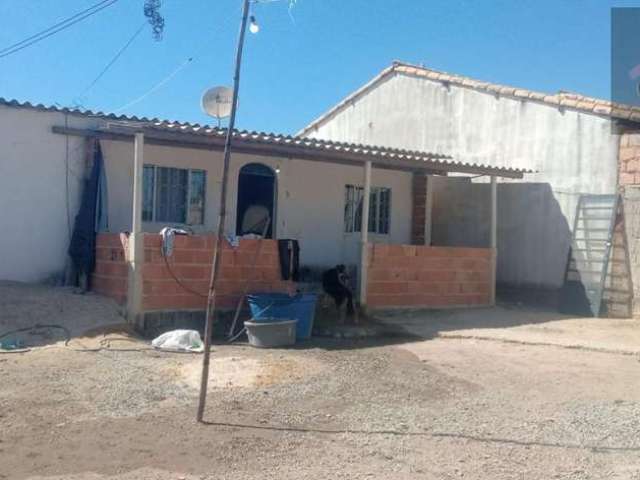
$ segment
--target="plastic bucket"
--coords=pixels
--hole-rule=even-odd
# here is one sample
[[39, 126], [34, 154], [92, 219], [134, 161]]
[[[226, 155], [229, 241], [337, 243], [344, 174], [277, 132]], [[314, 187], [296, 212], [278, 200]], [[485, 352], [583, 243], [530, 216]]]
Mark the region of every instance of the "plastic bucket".
[[258, 323], [266, 323], [280, 320], [297, 319], [296, 334], [297, 340], [310, 339], [312, 331], [317, 297], [317, 294], [300, 294], [293, 296], [283, 293], [259, 293], [248, 295], [247, 297], [253, 319], [252, 320]]
[[295, 344], [296, 338], [296, 328], [297, 320], [280, 320], [276, 321], [262, 323], [250, 321], [244, 322], [247, 332], [249, 342], [253, 347], [269, 348], [274, 347], [289, 346]]

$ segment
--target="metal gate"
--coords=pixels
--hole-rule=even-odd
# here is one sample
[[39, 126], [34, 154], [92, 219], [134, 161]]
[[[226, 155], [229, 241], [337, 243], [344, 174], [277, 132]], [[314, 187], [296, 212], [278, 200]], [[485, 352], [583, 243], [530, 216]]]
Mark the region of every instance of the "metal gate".
[[573, 234], [560, 305], [562, 312], [595, 317], [600, 315], [603, 295], [609, 264], [613, 234], [618, 207], [619, 199], [618, 195], [580, 195], [578, 202], [574, 223]]

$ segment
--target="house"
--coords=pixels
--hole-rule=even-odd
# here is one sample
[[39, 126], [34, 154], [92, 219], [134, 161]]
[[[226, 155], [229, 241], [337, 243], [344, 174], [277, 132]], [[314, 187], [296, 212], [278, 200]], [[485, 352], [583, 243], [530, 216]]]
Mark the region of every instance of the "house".
[[[224, 129], [183, 123], [48, 107], [4, 100], [0, 102], [0, 122], [4, 137], [0, 150], [0, 193], [4, 207], [0, 214], [6, 232], [0, 239], [2, 251], [11, 252], [0, 265], [0, 279], [34, 281], [63, 276], [73, 217], [77, 214], [83, 181], [94, 158], [96, 143], [101, 146], [107, 182], [108, 225], [98, 234], [95, 288], [129, 304], [132, 312], [203, 311], [211, 254], [216, 245], [213, 233], [219, 213]], [[429, 175], [488, 176], [492, 178], [521, 178], [528, 170], [516, 168], [501, 168], [460, 161], [445, 154], [311, 139], [267, 133], [234, 131], [225, 235], [239, 234], [244, 213], [250, 204], [266, 205], [273, 221], [259, 265], [262, 271], [255, 288], [276, 290], [287, 287], [280, 282], [274, 239], [291, 238], [300, 241], [302, 265], [318, 270], [342, 263], [356, 267], [361, 301], [373, 307], [484, 305], [493, 302], [493, 249], [490, 239], [478, 248], [438, 248], [413, 244], [416, 236], [423, 238], [430, 228], [426, 219], [425, 192], [414, 180]], [[249, 268], [256, 241], [243, 240], [236, 251], [226, 244], [228, 273], [224, 305], [231, 308], [243, 282], [256, 280]], [[187, 226], [194, 234], [177, 242], [172, 272], [160, 254], [158, 230], [167, 225]], [[487, 208], [495, 213], [495, 198], [487, 200]], [[119, 233], [133, 232], [132, 239]]]
[[[640, 233], [637, 228], [640, 175], [640, 109], [566, 92], [547, 94], [485, 82], [396, 61], [361, 88], [344, 99], [299, 132], [299, 136], [334, 141], [364, 143], [448, 154], [461, 161], [495, 167], [528, 169], [537, 172], [522, 179], [503, 181], [499, 185], [497, 281], [502, 288], [519, 294], [556, 297], [563, 285], [578, 200], [584, 194], [622, 194], [626, 217], [626, 238], [635, 288], [634, 298], [640, 294], [640, 264], [636, 247]], [[431, 241], [433, 245], [477, 246], [486, 244], [489, 232], [486, 226], [488, 189], [484, 179], [461, 179], [456, 182], [449, 178], [445, 185], [435, 179], [430, 186], [433, 201]], [[625, 290], [617, 302], [628, 303], [631, 292], [631, 279], [627, 278], [610, 290]]]

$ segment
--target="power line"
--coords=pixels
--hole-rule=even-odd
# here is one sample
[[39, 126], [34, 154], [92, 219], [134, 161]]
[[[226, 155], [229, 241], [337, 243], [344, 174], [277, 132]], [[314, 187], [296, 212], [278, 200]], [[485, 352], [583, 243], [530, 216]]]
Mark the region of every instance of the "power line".
[[37, 33], [3, 49], [0, 50], [0, 58], [16, 53], [32, 45], [52, 36], [57, 33], [64, 30], [97, 13], [115, 4], [119, 0], [102, 0], [96, 4], [61, 21]]
[[79, 99], [82, 99], [96, 84], [116, 62], [128, 48], [139, 35], [143, 30], [146, 25], [146, 22], [143, 22], [140, 26], [134, 33], [105, 66], [89, 85], [83, 91], [79, 96]]
[[142, 95], [122, 106], [114, 111], [114, 113], [118, 113], [138, 103], [143, 100], [156, 91], [169, 81], [190, 63], [193, 59], [193, 57], [190, 57], [181, 64], [168, 75], [146, 92]]

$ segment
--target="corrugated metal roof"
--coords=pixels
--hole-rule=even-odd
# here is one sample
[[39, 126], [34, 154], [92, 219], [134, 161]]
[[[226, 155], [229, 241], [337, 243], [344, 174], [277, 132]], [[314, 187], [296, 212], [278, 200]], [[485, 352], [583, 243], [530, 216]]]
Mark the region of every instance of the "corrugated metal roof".
[[[233, 136], [235, 144], [256, 145], [277, 148], [288, 148], [320, 157], [324, 153], [335, 156], [342, 155], [363, 160], [394, 162], [402, 163], [404, 167], [415, 164], [416, 169], [426, 169], [430, 168], [453, 172], [478, 171], [510, 177], [520, 177], [525, 173], [533, 173], [532, 169], [504, 168], [481, 164], [457, 161], [448, 155], [344, 142], [340, 142], [274, 133], [243, 130], [234, 130]], [[119, 128], [133, 130], [142, 130], [149, 134], [158, 133], [179, 134], [186, 137], [190, 136], [205, 137], [216, 142], [223, 142], [228, 129], [193, 123], [123, 115], [62, 107], [50, 106], [0, 98], [0, 105], [18, 108], [34, 109], [39, 111], [56, 112], [97, 118], [105, 122], [106, 127], [100, 130], [104, 132]]]
[[443, 83], [472, 89], [499, 96], [541, 103], [558, 108], [570, 109], [589, 114], [608, 117], [614, 119], [635, 122], [640, 122], [640, 107], [612, 102], [607, 100], [589, 97], [575, 93], [562, 91], [555, 94], [550, 94], [499, 84], [481, 81], [468, 77], [444, 72], [412, 64], [396, 61], [362, 87], [351, 94], [300, 131], [297, 135], [305, 135], [370, 90], [389, 75], [400, 74], [409, 75]]

